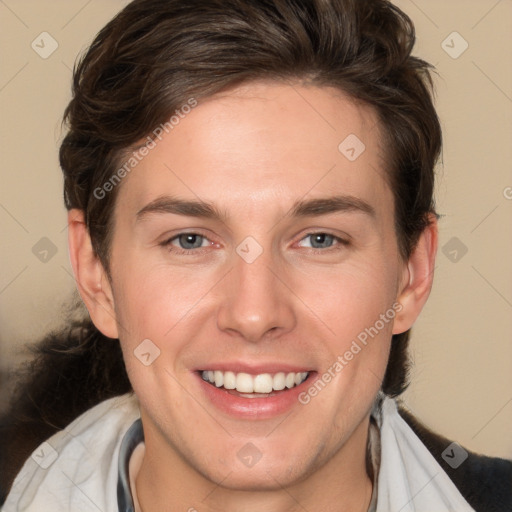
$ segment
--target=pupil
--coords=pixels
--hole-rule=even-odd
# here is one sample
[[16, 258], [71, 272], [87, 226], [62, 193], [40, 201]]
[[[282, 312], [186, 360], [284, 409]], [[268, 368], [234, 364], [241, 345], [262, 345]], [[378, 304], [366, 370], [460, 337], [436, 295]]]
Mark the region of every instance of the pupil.
[[180, 244], [183, 248], [187, 248], [187, 249], [200, 247], [202, 241], [200, 236], [199, 235], [191, 234], [187, 234], [185, 235], [181, 235], [180, 238]]
[[327, 234], [323, 233], [325, 234], [317, 234], [313, 235], [313, 246], [328, 247], [330, 244], [332, 236]]

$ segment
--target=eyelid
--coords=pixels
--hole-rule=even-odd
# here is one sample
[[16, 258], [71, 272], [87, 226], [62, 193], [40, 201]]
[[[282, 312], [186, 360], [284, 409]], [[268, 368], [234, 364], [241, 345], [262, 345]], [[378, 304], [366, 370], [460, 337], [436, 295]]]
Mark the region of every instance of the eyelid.
[[[204, 233], [202, 229], [198, 228], [191, 228], [191, 229], [180, 231], [164, 238], [159, 244], [160, 245], [167, 248], [172, 245], [172, 251], [177, 254], [189, 254], [198, 253], [214, 245], [219, 245], [217, 241], [211, 240], [209, 236]], [[298, 243], [309, 237], [321, 234], [331, 236], [338, 244], [331, 247], [323, 248], [306, 247], [305, 249], [308, 249], [315, 252], [323, 253], [339, 249], [339, 246], [345, 247], [351, 244], [351, 238], [348, 234], [344, 234], [344, 237], [325, 229], [318, 228], [303, 233], [296, 243]], [[190, 249], [183, 249], [172, 244], [173, 241], [184, 235], [194, 235], [202, 237], [210, 242], [207, 246]]]
[[181, 233], [172, 237], [168, 240], [168, 243], [171, 243], [176, 240], [183, 236], [194, 236], [199, 237], [204, 240], [203, 241], [203, 242], [206, 240], [210, 242], [210, 244], [211, 244], [215, 243], [212, 241], [206, 236], [200, 233], [190, 232], [184, 232], [186, 233]]
[[309, 231], [300, 238], [297, 243], [302, 241], [306, 238], [312, 236], [321, 234], [331, 236], [338, 244], [324, 249], [311, 247], [305, 248], [314, 251], [323, 252], [327, 252], [331, 250], [336, 250], [340, 245], [344, 247], [350, 245], [350, 236], [348, 235], [344, 238], [341, 236], [326, 230], [319, 229], [315, 231]]
[[[204, 233], [202, 229], [198, 228], [193, 228], [191, 229], [183, 230], [175, 233], [171, 235], [166, 235], [163, 240], [157, 244], [176, 254], [189, 254], [198, 253], [202, 250], [206, 249], [211, 246], [216, 244], [216, 242], [210, 239], [210, 237]], [[183, 249], [179, 247], [171, 244], [172, 242], [178, 238], [184, 235], [194, 235], [202, 237], [210, 242], [207, 246], [203, 247], [199, 247], [194, 249]], [[169, 249], [170, 246], [173, 249]]]
[[160, 244], [165, 244], [178, 237], [184, 235], [196, 235], [201, 236], [205, 238], [210, 239], [210, 235], [206, 233], [207, 230], [200, 228], [191, 228], [181, 229], [183, 228], [175, 230], [169, 231], [159, 236], [160, 241], [161, 240]]
[[352, 243], [353, 237], [349, 234], [347, 232], [332, 228], [324, 227], [317, 227], [313, 226], [305, 229], [300, 233], [296, 236], [299, 241], [309, 236], [321, 234], [332, 236], [332, 237], [345, 243]]

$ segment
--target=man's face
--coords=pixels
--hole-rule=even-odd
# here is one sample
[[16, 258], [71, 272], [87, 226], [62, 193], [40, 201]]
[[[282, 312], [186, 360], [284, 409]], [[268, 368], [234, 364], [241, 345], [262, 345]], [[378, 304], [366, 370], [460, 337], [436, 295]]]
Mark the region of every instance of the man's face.
[[382, 382], [388, 357], [397, 297], [403, 273], [394, 226], [392, 193], [387, 184], [377, 118], [368, 107], [358, 106], [334, 89], [257, 83], [204, 100], [176, 125], [123, 180], [117, 202], [111, 261], [112, 286], [119, 333], [129, 377], [140, 402], [148, 453], [170, 460], [184, 460], [189, 467], [209, 479], [231, 488], [270, 488], [298, 481], [342, 456], [358, 456], [366, 438], [368, 413]]

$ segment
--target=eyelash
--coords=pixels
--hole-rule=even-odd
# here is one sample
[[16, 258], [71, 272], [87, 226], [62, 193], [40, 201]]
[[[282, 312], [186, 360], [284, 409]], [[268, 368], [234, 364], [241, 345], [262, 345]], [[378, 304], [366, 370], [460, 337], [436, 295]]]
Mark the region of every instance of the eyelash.
[[[201, 247], [194, 249], [184, 249], [173, 246], [172, 243], [175, 240], [179, 239], [179, 237], [184, 236], [190, 235], [200, 237], [207, 240], [209, 239], [206, 236], [196, 232], [181, 232], [166, 240], [161, 245], [167, 248], [171, 252], [178, 255], [193, 255], [193, 252], [197, 254], [198, 250], [202, 249], [206, 249], [209, 247]], [[213, 243], [208, 244], [213, 246]]]
[[320, 253], [324, 253], [334, 251], [338, 251], [350, 245], [350, 242], [347, 240], [328, 232], [318, 231], [316, 232], [312, 232], [305, 235], [300, 241], [307, 239], [308, 237], [312, 237], [318, 235], [325, 235], [332, 238], [336, 245], [327, 248], [321, 249], [323, 248], [316, 248], [310, 247], [309, 250], [313, 251], [314, 254]]
[[[164, 241], [160, 245], [167, 248], [171, 252], [178, 255], [192, 255], [202, 249], [207, 249], [208, 246], [189, 249], [184, 249], [173, 246], [172, 242], [179, 239], [179, 237], [189, 235], [200, 237], [203, 239], [208, 240], [206, 236], [196, 232], [181, 232], [171, 238]], [[340, 250], [350, 245], [350, 242], [331, 233], [322, 231], [307, 233], [304, 237], [299, 240], [299, 242], [316, 235], [327, 235], [328, 237], [332, 237], [333, 241], [337, 242], [337, 245], [325, 248], [309, 248], [314, 254], [331, 252], [332, 251]], [[209, 245], [210, 246], [214, 244], [212, 241]]]

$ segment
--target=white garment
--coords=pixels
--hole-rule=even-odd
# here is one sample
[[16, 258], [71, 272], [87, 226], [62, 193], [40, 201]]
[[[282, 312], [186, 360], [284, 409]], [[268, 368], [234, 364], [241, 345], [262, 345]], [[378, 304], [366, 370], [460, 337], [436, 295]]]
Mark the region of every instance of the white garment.
[[140, 416], [137, 399], [131, 393], [101, 403], [87, 411], [76, 419], [64, 430], [57, 433], [37, 448], [27, 460], [16, 478], [2, 510], [7, 512], [118, 512], [117, 498], [118, 460], [120, 446], [124, 435], [135, 420]]
[[421, 441], [398, 413], [396, 402], [387, 397], [382, 400], [381, 410], [374, 413], [380, 430], [381, 457], [378, 478], [377, 512], [475, 512], [467, 502], [436, 460]]
[[[7, 512], [118, 512], [117, 495], [119, 449], [124, 435], [136, 419], [140, 417], [137, 398], [130, 394], [103, 402], [83, 414], [62, 431], [57, 433], [35, 450], [16, 478], [2, 511]], [[398, 413], [395, 401], [387, 397], [379, 397], [383, 402], [373, 413], [379, 426], [381, 453], [378, 479], [377, 512], [474, 512], [438, 463]]]

